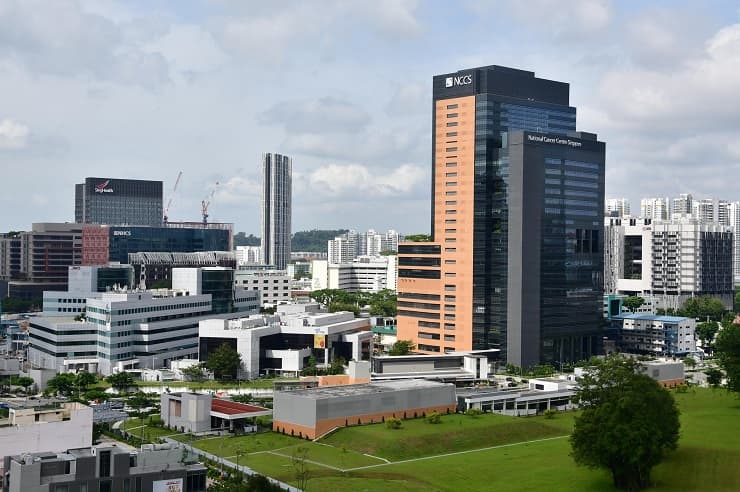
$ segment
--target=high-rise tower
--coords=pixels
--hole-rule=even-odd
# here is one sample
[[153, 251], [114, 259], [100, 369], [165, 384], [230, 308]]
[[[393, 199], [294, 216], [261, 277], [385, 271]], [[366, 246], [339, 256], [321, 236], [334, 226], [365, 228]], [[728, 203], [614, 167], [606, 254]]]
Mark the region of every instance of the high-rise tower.
[[290, 258], [291, 244], [291, 211], [292, 189], [292, 158], [276, 153], [264, 153], [262, 158], [263, 176], [261, 219], [261, 247], [262, 263], [266, 265], [273, 265], [278, 269], [282, 270], [286, 268]]
[[433, 77], [432, 242], [399, 244], [398, 314], [398, 338], [414, 340], [419, 350], [428, 353], [491, 348], [501, 348], [503, 360], [521, 366], [584, 359], [599, 351], [602, 295], [604, 176], [605, 145], [592, 134], [576, 132], [576, 108], [569, 106], [569, 85], [534, 77], [535, 73], [497, 66], [487, 66]]

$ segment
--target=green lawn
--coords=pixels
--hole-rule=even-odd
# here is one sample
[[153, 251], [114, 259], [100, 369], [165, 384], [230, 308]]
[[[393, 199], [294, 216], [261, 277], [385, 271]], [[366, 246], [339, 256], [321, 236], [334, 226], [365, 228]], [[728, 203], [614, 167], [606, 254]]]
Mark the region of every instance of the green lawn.
[[[308, 459], [343, 469], [367, 467], [343, 472], [311, 464], [312, 475], [307, 488], [311, 491], [420, 491], [496, 490], [605, 491], [614, 490], [605, 471], [577, 467], [570, 456], [570, 445], [567, 437], [523, 444], [519, 442], [568, 434], [572, 428], [574, 414], [560, 414], [551, 420], [540, 418], [520, 418], [486, 415], [476, 419], [459, 415], [445, 416], [442, 424], [431, 425], [421, 419], [404, 421], [402, 430], [391, 430], [380, 424], [342, 429], [321, 441], [335, 448], [319, 449], [318, 444], [301, 442], [309, 446]], [[685, 394], [674, 393], [681, 410], [682, 433], [678, 451], [653, 470], [654, 491], [740, 491], [740, 399], [725, 392], [699, 389]], [[295, 472], [290, 457], [291, 447], [276, 451], [285, 456], [263, 453], [247, 456], [245, 463], [259, 472], [295, 484]], [[378, 465], [378, 461], [360, 465], [366, 452], [394, 461], [426, 456], [420, 460]], [[498, 445], [503, 447], [438, 457], [431, 456]]]
[[139, 418], [126, 419], [125, 427], [121, 425], [121, 429], [139, 438], [147, 440], [151, 442], [158, 442], [158, 439], [165, 436], [171, 436], [181, 434], [177, 431], [171, 430], [164, 427], [159, 427], [145, 424], [148, 422], [148, 418], [143, 419]]
[[460, 451], [544, 438], [567, 435], [572, 427], [573, 413], [557, 415], [555, 419], [547, 420], [542, 417], [528, 418], [516, 418], [495, 414], [485, 414], [478, 417], [472, 417], [460, 414], [444, 415], [440, 424], [428, 424], [424, 418], [403, 421], [402, 429], [390, 430], [383, 424], [357, 426], [341, 429], [321, 441], [339, 448], [343, 447], [394, 461], [446, 453], [452, 451]]
[[208, 452], [221, 456], [235, 456], [238, 449], [247, 453], [279, 449], [294, 446], [305, 441], [300, 439], [271, 432], [262, 433], [233, 437], [207, 437], [196, 440], [187, 440], [188, 444]]

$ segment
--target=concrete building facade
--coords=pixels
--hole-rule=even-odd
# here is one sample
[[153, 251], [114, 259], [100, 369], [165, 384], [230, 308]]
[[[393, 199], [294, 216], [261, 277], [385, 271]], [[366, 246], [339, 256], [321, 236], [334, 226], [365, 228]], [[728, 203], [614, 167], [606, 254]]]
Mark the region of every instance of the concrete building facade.
[[423, 416], [432, 412], [445, 413], [454, 412], [456, 408], [455, 391], [454, 385], [423, 380], [405, 380], [343, 386], [331, 386], [292, 391], [276, 392], [274, 396], [273, 431], [314, 439], [337, 427], [381, 422], [388, 418], [409, 418]]
[[610, 326], [606, 333], [616, 344], [617, 349], [623, 353], [628, 353], [664, 356], [682, 356], [696, 351], [695, 327], [696, 322], [693, 318], [670, 316], [660, 316], [648, 314], [625, 314], [611, 317]]
[[163, 215], [163, 181], [155, 181], [108, 178], [86, 177], [84, 183], [75, 185], [75, 222], [81, 224], [107, 224], [111, 225], [124, 224], [158, 226], [162, 225]]
[[25, 407], [10, 408], [8, 426], [0, 426], [0, 458], [23, 453], [35, 453], [45, 451], [62, 451], [72, 447], [88, 447], [92, 445], [93, 409], [85, 405], [74, 402], [66, 402], [41, 408]]
[[102, 444], [75, 449], [65, 448], [66, 452], [60, 453], [46, 452], [30, 454], [15, 454], [4, 457], [6, 473], [4, 480], [4, 491], [11, 492], [167, 492], [173, 491], [192, 492], [206, 492], [206, 469], [178, 445], [149, 445], [139, 450], [112, 444]]
[[261, 307], [267, 304], [275, 305], [290, 301], [293, 278], [284, 270], [256, 269], [242, 267], [235, 271], [235, 286], [248, 290], [259, 291], [259, 299]]

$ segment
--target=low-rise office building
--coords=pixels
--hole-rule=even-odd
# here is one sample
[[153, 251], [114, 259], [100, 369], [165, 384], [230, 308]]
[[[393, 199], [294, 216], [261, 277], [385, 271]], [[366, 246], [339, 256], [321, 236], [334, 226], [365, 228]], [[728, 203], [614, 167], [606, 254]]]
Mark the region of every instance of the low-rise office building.
[[114, 264], [105, 266], [68, 266], [68, 288], [64, 291], [56, 290], [43, 292], [43, 316], [73, 316], [85, 314], [87, 298], [100, 298], [104, 292], [125, 288], [130, 289], [135, 287], [133, 269], [130, 265], [123, 265]]
[[196, 357], [198, 352], [198, 324], [200, 320], [210, 318], [228, 318], [240, 314], [253, 314], [259, 311], [258, 292], [233, 287], [233, 269], [215, 267], [175, 269], [173, 273], [173, 288], [147, 291], [119, 291], [102, 293], [101, 298], [86, 298], [86, 321], [78, 321], [71, 317], [53, 317], [32, 319], [31, 325], [29, 359], [34, 367], [55, 369], [60, 372], [81, 369], [106, 375], [129, 369], [166, 368], [171, 360]]
[[234, 319], [208, 319], [200, 322], [199, 333], [200, 340], [199, 357], [201, 361], [207, 360], [209, 354], [225, 343], [241, 353], [242, 366], [238, 377], [251, 379], [263, 374], [272, 373], [295, 376], [308, 364], [309, 356], [314, 355], [318, 364], [326, 364], [338, 357], [348, 360], [369, 360], [372, 335], [368, 318], [356, 318], [352, 312], [321, 312], [317, 303], [278, 305], [276, 315], [255, 315]]
[[397, 284], [397, 263], [395, 254], [387, 256], [362, 256], [355, 258], [348, 262], [336, 264], [329, 264], [327, 268], [327, 288], [344, 290], [348, 292], [378, 292], [384, 289], [396, 290]]
[[575, 382], [551, 378], [529, 380], [529, 388], [525, 389], [518, 388], [500, 389], [482, 387], [457, 389], [458, 410], [464, 412], [469, 409], [476, 409], [484, 412], [490, 412], [513, 416], [526, 416], [540, 414], [547, 410], [565, 411], [577, 408], [573, 400], [575, 395]]
[[92, 447], [68, 448], [64, 453], [46, 452], [30, 454], [15, 453], [4, 458], [5, 467], [4, 488], [7, 492], [119, 492], [123, 491], [138, 492], [206, 492], [206, 468], [191, 457], [178, 444], [148, 445], [140, 450], [115, 444], [103, 444]]
[[444, 413], [454, 412], [456, 408], [455, 391], [454, 385], [424, 380], [402, 380], [343, 386], [330, 386], [291, 391], [275, 392], [274, 397], [273, 424], [274, 431], [310, 439], [315, 439], [335, 428], [361, 424], [381, 422], [388, 418], [409, 418], [423, 416], [433, 412]]
[[624, 314], [612, 317], [607, 332], [608, 337], [615, 342], [617, 348], [620, 352], [664, 356], [684, 355], [696, 351], [695, 328], [696, 322], [693, 318], [672, 316], [662, 316], [647, 314]]
[[424, 378], [442, 381], [478, 381], [490, 379], [495, 372], [495, 367], [500, 353], [498, 349], [483, 350], [431, 355], [377, 356], [373, 358], [372, 378], [376, 381], [395, 379], [405, 379]]
[[180, 392], [178, 393], [162, 393], [161, 398], [161, 407], [160, 413], [165, 425], [183, 432], [194, 433], [208, 432], [214, 429], [245, 430], [252, 427], [249, 420], [262, 416], [268, 416], [273, 413], [270, 409], [231, 401], [226, 399], [216, 398], [209, 394]]
[[74, 402], [56, 403], [52, 402], [42, 406], [27, 406], [19, 404], [11, 404], [6, 425], [0, 427], [0, 457], [24, 453], [32, 453], [44, 451], [62, 451], [71, 447], [83, 447], [92, 445], [93, 410], [89, 406]]
[[235, 272], [235, 285], [250, 290], [259, 291], [261, 305], [269, 304], [274, 305], [290, 301], [291, 297], [291, 287], [293, 277], [288, 274], [285, 270], [281, 270], [250, 268], [241, 268]]

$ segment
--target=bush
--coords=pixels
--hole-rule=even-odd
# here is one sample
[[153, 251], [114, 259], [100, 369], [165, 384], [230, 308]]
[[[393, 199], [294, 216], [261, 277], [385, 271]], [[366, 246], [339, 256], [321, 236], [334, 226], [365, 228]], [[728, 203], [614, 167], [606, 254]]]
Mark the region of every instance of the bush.
[[465, 414], [471, 417], [476, 418], [482, 414], [481, 410], [476, 408], [470, 408], [466, 410]]
[[553, 419], [555, 416], [557, 412], [556, 410], [548, 409], [544, 411], [544, 415], [545, 419]]
[[387, 428], [390, 429], [400, 429], [402, 426], [402, 422], [400, 419], [396, 418], [390, 418], [385, 421], [385, 423]]
[[431, 424], [437, 424], [441, 423], [441, 415], [437, 412], [431, 412], [426, 418], [427, 422]]

